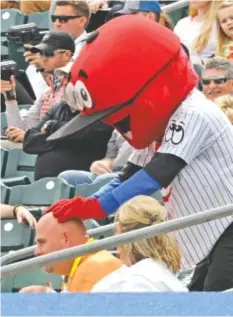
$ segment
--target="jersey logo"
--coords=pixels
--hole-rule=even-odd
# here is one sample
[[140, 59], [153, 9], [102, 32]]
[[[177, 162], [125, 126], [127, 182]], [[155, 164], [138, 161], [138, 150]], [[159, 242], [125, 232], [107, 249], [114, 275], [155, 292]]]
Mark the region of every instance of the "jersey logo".
[[166, 133], [165, 137], [165, 141], [167, 142], [171, 141], [173, 145], [177, 145], [181, 143], [184, 137], [184, 125], [185, 125], [183, 121], [177, 122], [176, 120], [172, 120], [172, 122], [169, 127]]

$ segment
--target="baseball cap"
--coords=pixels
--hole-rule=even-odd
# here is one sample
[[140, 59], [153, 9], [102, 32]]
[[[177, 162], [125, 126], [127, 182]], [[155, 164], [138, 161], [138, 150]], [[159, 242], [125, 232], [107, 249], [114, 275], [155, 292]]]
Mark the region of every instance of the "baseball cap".
[[150, 1], [142, 0], [127, 0], [122, 10], [120, 10], [116, 13], [121, 14], [130, 14], [135, 13], [139, 11], [143, 11], [150, 12], [159, 13], [162, 11], [159, 2], [156, 0], [148, 0]]
[[69, 50], [73, 53], [75, 52], [75, 44], [73, 38], [67, 33], [63, 31], [54, 31], [46, 34], [42, 39], [40, 43], [34, 46], [31, 50], [33, 53], [40, 52], [52, 53], [56, 50], [58, 49]]

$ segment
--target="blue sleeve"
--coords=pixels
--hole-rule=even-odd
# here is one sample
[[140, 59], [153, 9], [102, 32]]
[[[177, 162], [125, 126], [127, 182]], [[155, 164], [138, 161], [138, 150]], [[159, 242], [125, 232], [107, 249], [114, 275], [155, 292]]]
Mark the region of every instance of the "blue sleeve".
[[106, 213], [108, 215], [114, 212], [118, 209], [120, 205], [132, 198], [138, 195], [150, 195], [152, 194], [161, 188], [160, 184], [154, 179], [143, 169], [142, 169], [127, 180], [123, 183], [119, 185], [115, 188], [106, 192], [106, 193], [99, 198], [99, 201], [103, 209]]

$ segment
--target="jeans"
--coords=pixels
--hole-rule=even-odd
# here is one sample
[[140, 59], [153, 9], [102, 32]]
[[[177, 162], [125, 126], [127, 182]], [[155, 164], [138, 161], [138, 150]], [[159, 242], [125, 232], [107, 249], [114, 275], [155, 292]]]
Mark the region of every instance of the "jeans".
[[58, 177], [65, 180], [66, 181], [71, 185], [75, 187], [79, 185], [90, 184], [100, 184], [100, 187], [106, 184], [112, 180], [112, 179], [118, 175], [117, 173], [108, 173], [100, 175], [95, 175], [90, 172], [84, 171], [71, 170], [69, 171], [65, 171], [59, 174]]

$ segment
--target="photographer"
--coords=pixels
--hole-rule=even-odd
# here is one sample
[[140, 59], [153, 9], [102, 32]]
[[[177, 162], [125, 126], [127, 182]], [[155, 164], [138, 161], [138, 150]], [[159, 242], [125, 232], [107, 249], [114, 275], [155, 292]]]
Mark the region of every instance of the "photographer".
[[[83, 0], [75, 1], [66, 0], [68, 1], [63, 1], [53, 1], [51, 7], [50, 13], [49, 13], [52, 25], [52, 29], [58, 31], [62, 31], [66, 32], [74, 39], [75, 45], [75, 49], [74, 58], [76, 58], [85, 42], [83, 40], [86, 36], [86, 29], [89, 21], [90, 15], [90, 10], [87, 1]], [[43, 67], [43, 62], [39, 55], [32, 54], [29, 52], [25, 52], [24, 56], [26, 61], [30, 63], [29, 67], [27, 68], [26, 72], [29, 78], [30, 78], [31, 84], [38, 99], [41, 94], [45, 90], [47, 86], [46, 77], [37, 70]]]
[[[41, 98], [37, 99], [32, 107], [30, 108], [25, 116], [21, 117], [16, 99], [11, 100], [7, 99], [7, 95], [6, 92], [11, 88], [15, 93], [15, 80], [14, 76], [10, 76], [11, 84], [2, 86], [2, 93], [4, 94], [6, 106], [6, 114], [9, 128], [5, 131], [9, 140], [15, 142], [23, 142], [25, 131], [35, 126], [50, 108], [59, 103], [63, 100], [65, 87], [64, 82], [61, 77], [53, 76], [48, 80], [49, 84], [49, 88], [42, 94]], [[55, 69], [66, 66], [70, 60], [75, 50], [74, 40], [66, 33], [61, 31], [59, 32], [51, 32], [47, 33], [39, 44], [31, 48], [32, 51], [38, 53], [43, 61], [43, 71], [48, 75], [53, 75]], [[7, 144], [1, 145], [6, 148], [12, 147], [12, 144]]]

